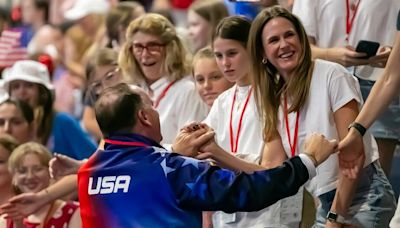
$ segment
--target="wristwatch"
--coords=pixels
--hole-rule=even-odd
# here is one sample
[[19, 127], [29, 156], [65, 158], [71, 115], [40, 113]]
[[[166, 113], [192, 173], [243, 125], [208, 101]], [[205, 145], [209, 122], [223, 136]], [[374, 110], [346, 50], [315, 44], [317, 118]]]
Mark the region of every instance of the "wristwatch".
[[364, 136], [364, 133], [365, 135], [367, 129], [362, 125], [360, 123], [354, 122], [352, 123], [348, 126], [348, 130], [350, 130], [350, 128], [354, 128], [362, 135], [360, 136]]
[[327, 219], [331, 222], [336, 223], [340, 223], [344, 224], [345, 223], [345, 219], [344, 217], [340, 215], [335, 212], [329, 211], [326, 217], [326, 219]]

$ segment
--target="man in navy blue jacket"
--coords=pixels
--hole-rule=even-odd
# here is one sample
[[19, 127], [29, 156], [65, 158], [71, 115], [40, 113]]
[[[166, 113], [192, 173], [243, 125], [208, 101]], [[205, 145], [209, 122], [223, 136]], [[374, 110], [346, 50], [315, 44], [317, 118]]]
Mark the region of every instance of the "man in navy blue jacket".
[[[326, 159], [334, 150], [337, 143], [326, 140], [323, 136], [314, 134], [307, 144], [306, 152], [288, 160], [280, 167], [268, 170], [262, 170], [249, 174], [242, 172], [237, 172], [211, 165], [208, 161], [202, 161], [172, 153], [160, 146], [161, 137], [158, 113], [153, 109], [151, 100], [143, 91], [136, 87], [131, 87], [125, 84], [120, 84], [104, 91], [95, 106], [96, 117], [105, 139], [105, 149], [97, 151], [81, 168], [78, 173], [79, 195], [83, 225], [85, 227], [201, 227], [201, 211], [220, 210], [227, 212], [259, 210], [272, 204], [285, 197], [294, 195], [303, 184], [315, 175], [315, 167]], [[213, 133], [209, 131], [200, 136], [213, 142]]]

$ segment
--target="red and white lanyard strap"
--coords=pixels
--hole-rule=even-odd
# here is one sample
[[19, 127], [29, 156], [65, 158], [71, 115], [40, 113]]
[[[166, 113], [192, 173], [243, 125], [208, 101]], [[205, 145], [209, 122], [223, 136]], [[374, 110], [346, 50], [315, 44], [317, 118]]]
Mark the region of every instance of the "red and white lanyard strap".
[[236, 139], [234, 140], [233, 132], [233, 128], [232, 124], [233, 120], [233, 113], [234, 107], [236, 100], [236, 94], [237, 90], [235, 90], [232, 103], [230, 117], [230, 144], [232, 153], [236, 153], [238, 148], [239, 138], [243, 120], [243, 117], [245, 112], [252, 93], [252, 88], [250, 88], [248, 92], [246, 100], [241, 112], [237, 130]]
[[[355, 4], [350, 4], [350, 0], [346, 0], [346, 42], [348, 42], [350, 33], [352, 29], [355, 17], [356, 17], [357, 11], [359, 7], [361, 0], [357, 0], [357, 3]], [[349, 14], [351, 14], [350, 10], [351, 11], [353, 12], [352, 16]]]
[[146, 144], [141, 142], [133, 142], [123, 141], [107, 139], [104, 139], [104, 142], [109, 144], [116, 145], [130, 146], [143, 147], [147, 147], [150, 146]]
[[290, 130], [288, 116], [288, 114], [287, 99], [285, 95], [284, 104], [285, 105], [284, 109], [285, 123], [286, 131], [289, 143], [291, 150], [291, 157], [294, 157], [296, 154], [296, 150], [298, 139], [299, 120], [299, 112], [300, 111], [296, 112], [295, 133], [294, 131], [293, 141], [293, 145], [292, 143]]
[[166, 95], [169, 90], [176, 81], [172, 81], [174, 82], [169, 83], [157, 98], [154, 103], [153, 105], [155, 109], [156, 108], [158, 107], [160, 102]]

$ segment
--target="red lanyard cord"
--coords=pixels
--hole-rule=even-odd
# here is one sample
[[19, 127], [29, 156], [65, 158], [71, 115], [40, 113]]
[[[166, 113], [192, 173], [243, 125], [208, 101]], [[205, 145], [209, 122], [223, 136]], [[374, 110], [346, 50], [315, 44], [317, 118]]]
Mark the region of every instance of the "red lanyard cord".
[[[354, 10], [350, 5], [349, 0], [346, 0], [346, 41], [348, 41], [349, 36], [353, 26], [354, 20], [356, 16], [359, 6], [361, 0], [358, 0], [358, 1], [354, 7]], [[350, 10], [353, 10], [354, 12], [352, 17], [350, 19]]]
[[243, 117], [252, 93], [252, 89], [251, 87], [248, 93], [244, 106], [240, 115], [236, 137], [236, 140], [234, 140], [233, 133], [233, 128], [232, 124], [233, 114], [234, 105], [236, 100], [236, 90], [235, 90], [232, 103], [230, 117], [230, 144], [232, 153], [236, 153], [238, 148], [239, 138], [242, 125]]
[[155, 107], [153, 108], [157, 108], [158, 107], [160, 102], [166, 95], [169, 90], [176, 81], [172, 81], [174, 82], [169, 83], [166, 87], [157, 98], [155, 101], [153, 106]]
[[293, 140], [293, 145], [292, 142], [291, 137], [289, 123], [288, 118], [288, 114], [287, 99], [285, 95], [284, 102], [285, 108], [284, 106], [285, 123], [286, 131], [289, 143], [291, 150], [291, 157], [295, 156], [296, 154], [296, 150], [298, 139], [299, 120], [299, 112], [300, 111], [296, 112], [296, 117], [295, 130]]

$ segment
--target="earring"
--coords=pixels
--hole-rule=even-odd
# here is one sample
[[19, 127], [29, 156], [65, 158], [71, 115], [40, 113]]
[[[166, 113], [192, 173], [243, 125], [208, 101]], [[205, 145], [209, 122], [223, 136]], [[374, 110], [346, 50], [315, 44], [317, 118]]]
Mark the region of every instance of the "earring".
[[262, 64], [266, 65], [268, 62], [269, 61], [265, 58], [262, 59]]

